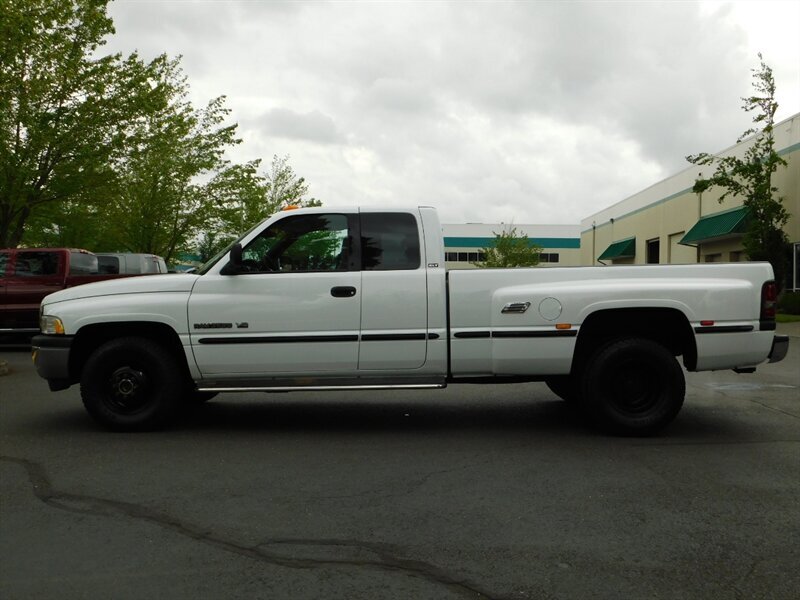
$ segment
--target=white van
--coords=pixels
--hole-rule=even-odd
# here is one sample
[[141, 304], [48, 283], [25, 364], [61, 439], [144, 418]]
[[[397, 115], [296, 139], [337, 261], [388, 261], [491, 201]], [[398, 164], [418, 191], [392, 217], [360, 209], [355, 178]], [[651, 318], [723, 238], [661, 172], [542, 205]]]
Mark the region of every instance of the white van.
[[131, 253], [96, 253], [98, 259], [99, 273], [140, 274], [156, 274], [168, 272], [166, 264], [163, 258], [153, 254]]

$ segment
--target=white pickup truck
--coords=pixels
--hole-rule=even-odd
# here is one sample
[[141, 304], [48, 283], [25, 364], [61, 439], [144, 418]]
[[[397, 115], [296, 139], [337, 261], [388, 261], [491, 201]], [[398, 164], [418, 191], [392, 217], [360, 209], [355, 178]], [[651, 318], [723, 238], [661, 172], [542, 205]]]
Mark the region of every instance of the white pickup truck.
[[788, 337], [775, 335], [775, 285], [769, 263], [665, 266], [542, 268], [446, 271], [441, 226], [433, 207], [408, 209], [303, 209], [275, 214], [194, 274], [148, 276], [89, 284], [51, 294], [41, 303], [41, 335], [33, 338], [33, 363], [54, 392], [78, 382], [88, 414], [107, 427], [126, 430], [160, 427], [176, 416], [187, 403], [201, 401], [220, 392], [440, 388], [450, 383], [489, 383], [543, 381], [559, 396], [578, 405], [608, 430], [627, 435], [649, 435], [673, 421], [684, 401], [685, 383], [678, 356], [688, 371], [727, 369], [751, 373], [760, 362], [782, 360], [788, 349]]

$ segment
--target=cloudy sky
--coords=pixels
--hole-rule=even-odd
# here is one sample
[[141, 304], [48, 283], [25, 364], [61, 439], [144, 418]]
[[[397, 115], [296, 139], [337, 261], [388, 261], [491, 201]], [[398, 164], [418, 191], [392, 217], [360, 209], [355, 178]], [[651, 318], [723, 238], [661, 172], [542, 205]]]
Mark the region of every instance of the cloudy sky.
[[317, 2], [117, 0], [109, 8], [117, 32], [105, 47], [112, 52], [181, 55], [196, 106], [224, 94], [243, 141], [230, 156], [235, 162], [290, 154], [290, 163], [310, 184], [310, 193], [328, 205], [436, 205], [444, 222], [573, 223], [687, 167], [685, 154], [728, 148], [750, 124], [750, 116], [742, 111], [740, 97], [750, 93], [751, 69], [758, 66], [758, 51], [773, 69], [778, 87], [779, 121], [800, 111], [800, 2]]

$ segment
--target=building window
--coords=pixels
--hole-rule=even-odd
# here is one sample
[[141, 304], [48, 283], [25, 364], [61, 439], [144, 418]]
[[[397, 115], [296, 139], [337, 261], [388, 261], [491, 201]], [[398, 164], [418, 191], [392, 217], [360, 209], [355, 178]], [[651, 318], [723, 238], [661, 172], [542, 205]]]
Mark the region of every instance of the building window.
[[660, 264], [660, 237], [655, 239], [649, 240], [646, 243], [646, 260], [647, 264]]
[[742, 251], [731, 251], [729, 261], [732, 262], [739, 262], [743, 261], [744, 256], [744, 252]]
[[484, 252], [471, 251], [469, 252], [464, 251], [462, 252], [445, 252], [445, 260], [449, 262], [460, 262], [469, 263], [482, 262], [486, 260], [486, 256]]
[[722, 258], [722, 257], [721, 253], [717, 253], [715, 254], [711, 254], [705, 255], [704, 259], [706, 263], [716, 263], [721, 262]]
[[560, 257], [559, 253], [540, 253], [539, 257], [540, 259], [540, 263], [557, 263], [560, 261]]

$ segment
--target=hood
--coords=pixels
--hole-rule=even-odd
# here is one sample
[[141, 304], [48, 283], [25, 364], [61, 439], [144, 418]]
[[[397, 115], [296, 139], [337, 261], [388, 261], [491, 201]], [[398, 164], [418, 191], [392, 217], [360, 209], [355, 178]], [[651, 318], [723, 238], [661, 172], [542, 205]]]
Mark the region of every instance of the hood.
[[149, 275], [128, 277], [84, 284], [68, 288], [51, 294], [45, 297], [41, 304], [50, 304], [69, 300], [114, 295], [140, 293], [156, 293], [189, 292], [199, 276], [190, 274], [155, 274]]

